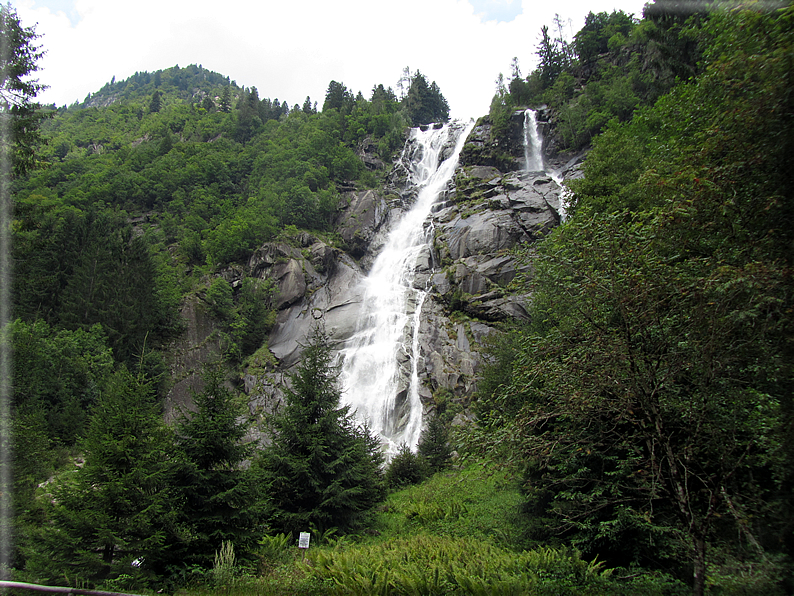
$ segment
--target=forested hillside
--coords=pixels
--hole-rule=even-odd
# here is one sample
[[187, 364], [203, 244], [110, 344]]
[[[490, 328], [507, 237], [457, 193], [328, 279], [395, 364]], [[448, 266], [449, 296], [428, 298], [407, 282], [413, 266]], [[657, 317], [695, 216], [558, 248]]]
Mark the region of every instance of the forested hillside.
[[[685, 562], [692, 569], [695, 594], [708, 592], [710, 564], [748, 570], [751, 564], [774, 576], [792, 546], [792, 317], [792, 174], [789, 165], [792, 146], [792, 9], [768, 13], [716, 4], [714, 12], [687, 15], [674, 3], [658, 3], [646, 10], [646, 20], [634, 25], [620, 13], [593, 15], [573, 41], [577, 61], [570, 62], [567, 46], [542, 39], [540, 68], [525, 81], [517, 79], [493, 101], [497, 119], [504, 106], [540, 98], [556, 107], [559, 145], [574, 150], [593, 139], [582, 179], [570, 183], [569, 219], [530, 257], [537, 270], [527, 282], [534, 292], [530, 329], [503, 338], [488, 393], [480, 396], [486, 417], [476, 439], [482, 448], [521, 463], [533, 536], [539, 541], [563, 541], [621, 564], [665, 568]], [[746, 593], [762, 593], [758, 584]]]
[[[398, 91], [379, 83], [365, 95], [331, 80], [325, 97], [290, 106], [194, 64], [112, 81], [77, 105], [8, 108], [31, 136], [19, 135], [12, 182], [12, 321], [3, 336], [13, 349], [12, 437], [14, 580], [137, 591], [237, 590], [242, 593], [527, 594], [785, 594], [794, 591], [794, 404], [792, 400], [792, 155], [794, 14], [790, 5], [654, 1], [641, 18], [618, 11], [589, 14], [582, 29], [568, 40], [559, 19], [540, 30], [537, 68], [524, 77], [516, 60], [466, 145], [434, 237], [434, 307], [449, 342], [475, 354], [456, 370], [433, 371], [453, 379], [476, 376], [476, 384], [425, 387], [425, 430], [416, 453], [405, 447], [386, 464], [378, 442], [342, 403], [330, 337], [321, 324], [305, 340], [298, 364], [287, 369], [268, 348], [269, 335], [283, 309], [284, 283], [276, 268], [294, 264], [299, 278], [315, 282], [343, 262], [364, 262], [377, 245], [376, 214], [397, 208], [396, 190], [404, 176], [397, 161], [411, 127], [449, 120], [449, 106], [439, 87], [417, 71], [404, 73]], [[521, 179], [519, 126], [526, 108], [542, 110], [546, 164], [572, 164], [563, 209], [541, 198], [521, 204], [510, 192], [554, 184], [543, 172]], [[452, 231], [501, 211], [524, 211], [521, 235], [481, 257], [450, 251]], [[166, 401], [170, 390], [187, 377], [178, 348], [187, 337], [197, 351], [216, 343], [184, 412]], [[23, 57], [20, 78], [36, 67], [35, 37], [3, 6], [3, 29]], [[268, 375], [288, 378], [271, 410], [261, 411], [250, 391]], [[319, 549], [305, 566], [289, 554], [299, 531], [311, 531]], [[295, 308], [308, 309], [319, 282], [294, 292]], [[208, 328], [203, 336], [187, 314], [197, 303]], [[429, 354], [423, 367], [446, 368]]]

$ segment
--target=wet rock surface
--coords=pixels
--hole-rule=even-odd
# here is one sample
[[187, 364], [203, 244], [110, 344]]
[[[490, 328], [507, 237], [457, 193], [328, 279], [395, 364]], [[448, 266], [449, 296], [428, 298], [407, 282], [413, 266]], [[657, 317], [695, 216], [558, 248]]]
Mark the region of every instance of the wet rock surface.
[[[419, 325], [419, 393], [426, 413], [450, 401], [459, 404], [463, 417], [477, 386], [477, 378], [483, 366], [482, 347], [486, 337], [499, 330], [504, 321], [527, 319], [529, 297], [515, 281], [518, 276], [531, 276], [532, 263], [517, 260], [512, 250], [518, 245], [531, 246], [560, 223], [561, 188], [548, 172], [524, 172], [520, 135], [511, 135], [508, 143], [496, 147], [490, 139], [490, 126], [486, 120], [471, 130], [449, 189], [439, 198], [426, 225], [432, 232], [433, 242], [417, 257], [415, 287], [430, 292], [422, 307]], [[243, 372], [244, 387], [249, 396], [252, 412], [273, 407], [282, 391], [286, 372], [299, 361], [302, 345], [314, 325], [323, 324], [334, 345], [341, 347], [356, 331], [363, 294], [361, 283], [382, 246], [389, 229], [410, 207], [415, 197], [407, 187], [405, 166], [395, 164], [383, 189], [349, 191], [336, 223], [337, 242], [335, 247], [307, 233], [289, 242], [267, 243], [254, 252], [244, 270], [225, 275], [233, 285], [236, 277], [249, 276], [272, 280], [276, 287], [272, 305], [279, 313], [266, 342], [275, 362], [268, 370], [254, 369]], [[577, 178], [583, 156], [562, 157], [544, 154], [547, 168], [560, 178]], [[406, 356], [400, 367], [402, 400], [408, 384], [411, 363]], [[520, 128], [524, 121], [516, 116], [514, 126]], [[405, 328], [405, 338], [410, 337], [411, 329]]]

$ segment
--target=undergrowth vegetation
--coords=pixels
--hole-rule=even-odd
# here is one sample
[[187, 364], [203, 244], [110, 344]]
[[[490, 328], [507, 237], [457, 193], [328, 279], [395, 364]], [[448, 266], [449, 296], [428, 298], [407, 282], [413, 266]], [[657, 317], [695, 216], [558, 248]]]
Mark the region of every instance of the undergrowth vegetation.
[[[556, 548], [538, 545], [531, 549], [523, 537], [521, 509], [523, 501], [516, 481], [506, 471], [489, 469], [484, 463], [472, 463], [465, 467], [436, 474], [424, 482], [389, 494], [368, 531], [356, 536], [336, 536], [334, 532], [314, 533], [309, 551], [297, 549], [297, 537], [282, 533], [270, 535], [259, 541], [257, 564], [237, 567], [233, 574], [222, 568], [176, 592], [178, 596], [202, 596], [212, 594], [277, 596], [291, 594], [369, 595], [378, 594], [391, 596], [460, 594], [475, 595], [620, 595], [641, 594], [669, 596], [687, 593], [684, 585], [667, 576], [611, 568], [603, 561], [585, 559], [579, 551], [563, 546]], [[216, 567], [221, 566], [223, 553], [217, 554]]]

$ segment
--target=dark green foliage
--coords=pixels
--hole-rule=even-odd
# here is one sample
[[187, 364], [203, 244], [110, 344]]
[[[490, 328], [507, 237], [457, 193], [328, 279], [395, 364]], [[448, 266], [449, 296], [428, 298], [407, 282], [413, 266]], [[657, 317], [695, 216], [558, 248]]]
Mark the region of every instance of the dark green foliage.
[[[260, 97], [255, 88], [243, 89], [217, 74], [193, 65], [185, 68], [176, 67], [153, 73], [137, 73], [125, 81], [110, 83], [82, 104], [60, 110], [47, 126], [52, 148], [44, 152], [51, 166], [17, 182], [15, 193], [19, 218], [31, 217], [19, 228], [39, 243], [26, 254], [20, 254], [19, 262], [28, 267], [28, 255], [45, 253], [51, 248], [56, 255], [69, 253], [62, 244], [71, 240], [57, 235], [69, 226], [59, 218], [78, 218], [84, 213], [118, 207], [137, 215], [144, 211], [151, 222], [167, 223], [167, 241], [178, 243], [173, 259], [194, 266], [215, 266], [246, 259], [255, 248], [275, 237], [283, 226], [292, 225], [305, 229], [329, 231], [338, 206], [337, 185], [356, 183], [366, 171], [352, 147], [368, 137], [377, 144], [380, 155], [387, 160], [402, 145], [405, 122], [394, 94], [382, 88], [371, 103], [362, 97], [356, 99], [338, 83], [345, 109], [330, 108], [323, 114], [298, 109], [290, 113], [285, 102]], [[29, 289], [21, 286], [16, 295], [29, 314], [47, 307], [55, 294], [44, 287], [54, 277], [72, 274], [55, 270], [23, 275], [35, 284]], [[42, 216], [55, 235], [38, 233], [37, 226]], [[153, 96], [160, 99], [160, 111], [150, 111]], [[30, 265], [45, 262], [34, 257]], [[367, 185], [375, 179], [367, 172]]]
[[437, 414], [429, 418], [426, 428], [422, 431], [418, 446], [418, 453], [423, 458], [431, 474], [442, 470], [446, 468], [450, 465], [452, 449], [449, 444], [449, 432], [445, 423]]
[[[41, 122], [48, 115], [41, 111], [41, 106], [33, 100], [38, 93], [45, 87], [30, 76], [38, 70], [36, 63], [43, 54], [41, 47], [34, 44], [38, 36], [33, 27], [22, 28], [15, 10], [8, 4], [2, 4], [0, 8], [0, 39], [2, 43], [0, 50], [0, 111], [3, 115], [0, 159], [10, 159], [15, 175], [20, 176], [36, 166], [38, 161], [38, 151], [41, 141], [39, 126]], [[5, 119], [10, 116], [10, 121]]]
[[[85, 330], [81, 329], [73, 331], [53, 328], [41, 320], [29, 324], [17, 319], [11, 326], [11, 339], [14, 351], [14, 389], [12, 404], [15, 415], [26, 416], [29, 421], [39, 419], [50, 441], [58, 445], [72, 445], [83, 435], [91, 406], [96, 402], [113, 367], [113, 359], [101, 326], [95, 325]], [[24, 450], [14, 454], [21, 460], [26, 457]]]
[[237, 120], [234, 135], [235, 140], [243, 144], [249, 141], [261, 128], [264, 122], [270, 115], [269, 110], [260, 101], [257, 89], [254, 87], [248, 90], [243, 90], [237, 104]]
[[[126, 81], [110, 83], [83, 105], [61, 110], [46, 128], [52, 138], [51, 167], [17, 183], [16, 200], [35, 217], [42, 215], [31, 197], [46, 197], [52, 225], [60, 227], [58, 216], [75, 217], [63, 212], [73, 207], [86, 212], [116, 206], [135, 214], [144, 211], [170, 217], [168, 238], [179, 243], [178, 257], [195, 264], [222, 264], [246, 259], [255, 248], [275, 236], [283, 225], [326, 231], [335, 215], [338, 201], [337, 184], [356, 182], [365, 170], [350, 146], [369, 134], [388, 155], [402, 143], [403, 120], [396, 115], [398, 104], [380, 100], [377, 107], [362, 99], [349, 123], [336, 112], [321, 114], [296, 111], [289, 118], [286, 103], [259, 97], [256, 88], [241, 89], [214, 73], [193, 66], [159, 71], [161, 83], [156, 89], [149, 73], [138, 73]], [[161, 99], [160, 112], [149, 112], [148, 105], [156, 92]], [[216, 97], [221, 109], [207, 109], [203, 104]], [[40, 238], [62, 254], [56, 239]], [[35, 295], [28, 310], [37, 310], [41, 299]], [[45, 272], [29, 279], [44, 280], [52, 276]], [[19, 300], [26, 300], [29, 291], [18, 292]], [[182, 87], [200, 90], [194, 97]], [[34, 225], [30, 225], [31, 236], [36, 235]], [[45, 300], [52, 292], [42, 291]]]
[[249, 278], [245, 278], [238, 292], [235, 319], [232, 324], [233, 334], [240, 352], [243, 357], [250, 355], [260, 348], [275, 321], [276, 312], [268, 307], [273, 292], [272, 287], [272, 282]]
[[[487, 365], [482, 372], [478, 384], [477, 399], [474, 404], [479, 420], [483, 421], [498, 420], [509, 420], [517, 414], [523, 403], [523, 396], [519, 393], [505, 394], [500, 390], [506, 380], [511, 378], [519, 347], [519, 338], [529, 330], [519, 327], [502, 334], [494, 334], [486, 339], [484, 347], [484, 353], [487, 359]], [[495, 401], [498, 395], [499, 402]]]
[[[26, 572], [39, 581], [57, 584], [88, 581], [93, 583], [123, 574], [146, 576], [150, 563], [158, 561], [163, 555], [163, 546], [172, 528], [174, 500], [170, 485], [173, 462], [170, 436], [150, 391], [122, 369], [111, 377], [93, 411], [87, 433], [81, 445], [85, 455], [85, 465], [60, 476], [50, 487], [54, 500], [43, 505], [41, 525], [27, 528], [21, 540], [21, 548], [26, 564]], [[136, 559], [144, 562], [139, 568], [130, 564]]]
[[622, 11], [614, 11], [610, 14], [603, 12], [597, 13], [589, 12], [585, 19], [585, 23], [581, 30], [575, 35], [573, 44], [579, 60], [583, 63], [591, 62], [597, 58], [599, 54], [605, 54], [609, 49], [609, 41], [616, 35], [622, 35], [625, 39], [630, 33], [634, 26], [632, 18]]
[[781, 395], [750, 371], [760, 366], [759, 356], [776, 371], [783, 355], [775, 350], [774, 327], [752, 331], [742, 319], [760, 316], [778, 322], [784, 282], [766, 266], [710, 272], [708, 263], [696, 258], [674, 266], [662, 254], [670, 249], [650, 240], [659, 230], [660, 221], [638, 221], [626, 226], [624, 216], [569, 223], [539, 269], [540, 282], [555, 302], [533, 314], [551, 323], [546, 334], [528, 339], [522, 351], [520, 372], [503, 392], [524, 391], [526, 409], [518, 417], [530, 466], [527, 487], [535, 515], [544, 518], [542, 538], [569, 537], [590, 553], [600, 552], [625, 565], [635, 556], [645, 565], [658, 563], [656, 548], [673, 527], [685, 532], [697, 571], [704, 573], [705, 541], [718, 523], [716, 516], [735, 514], [741, 529], [743, 514], [736, 513], [736, 502], [751, 503], [769, 499], [776, 484], [754, 485], [751, 479], [766, 477], [777, 465]]
[[411, 82], [407, 94], [403, 101], [404, 109], [408, 119], [415, 126], [437, 122], [446, 122], [449, 118], [449, 105], [434, 80], [430, 85], [424, 75], [417, 71], [411, 77]]
[[160, 91], [156, 90], [153, 94], [149, 106], [149, 113], [156, 113], [160, 111], [161, 107], [161, 99], [162, 95]]
[[400, 489], [410, 485], [418, 484], [428, 477], [429, 473], [428, 466], [422, 457], [412, 451], [407, 445], [404, 444], [399, 447], [398, 452], [391, 459], [386, 469], [385, 476], [386, 485], [393, 490]]
[[711, 6], [698, 2], [683, 2], [679, 0], [655, 0], [644, 8], [643, 15], [647, 25], [644, 32], [647, 37], [649, 62], [662, 76], [687, 80], [697, 72], [703, 45], [699, 42], [697, 32], [709, 17], [709, 9], [716, 10], [724, 9], [720, 2], [716, 2]]
[[427, 421], [427, 426], [421, 433], [417, 452], [413, 452], [406, 444], [400, 446], [397, 453], [391, 459], [386, 469], [385, 478], [387, 486], [393, 490], [420, 483], [433, 474], [449, 467], [451, 459], [451, 448], [449, 444], [449, 430], [440, 415], [434, 415]]
[[342, 119], [344, 141], [351, 143], [359, 143], [369, 138], [373, 141], [377, 141], [379, 156], [386, 161], [391, 160], [395, 151], [402, 147], [404, 142], [404, 130], [409, 124], [404, 115], [400, 103], [395, 96], [391, 88], [384, 88], [382, 84], [373, 88], [370, 101], [365, 100], [360, 92], [349, 114]]
[[144, 238], [133, 236], [132, 230], [119, 213], [108, 211], [84, 213], [36, 195], [17, 202], [13, 254], [16, 265], [13, 297], [15, 314], [26, 320], [42, 319], [53, 325], [58, 324], [71, 329], [88, 329], [97, 323], [101, 324], [117, 360], [130, 362], [144, 352], [146, 340], [153, 342], [167, 335], [176, 315], [173, 305], [165, 301], [158, 288], [158, 273]]
[[98, 323], [105, 329], [115, 355], [119, 360], [126, 361], [141, 353], [148, 333], [157, 327], [161, 310], [156, 293], [155, 270], [143, 238], [132, 236], [130, 227], [119, 227], [111, 218], [95, 217], [90, 216], [84, 220], [86, 228], [72, 231], [81, 236], [82, 250], [61, 296], [60, 323], [69, 328], [86, 328]]
[[224, 278], [214, 278], [206, 292], [205, 300], [212, 314], [222, 320], [229, 320], [232, 316], [233, 305], [232, 288], [231, 286]]
[[258, 537], [261, 521], [261, 510], [259, 505], [262, 495], [251, 470], [246, 464], [254, 454], [254, 444], [245, 441], [250, 425], [245, 402], [226, 386], [226, 380], [221, 368], [209, 368], [203, 375], [204, 389], [193, 396], [195, 411], [184, 414], [175, 429], [176, 446], [179, 454], [179, 463], [174, 482], [180, 497], [179, 526], [179, 540], [171, 545], [167, 561], [179, 565], [199, 564], [208, 568], [212, 563], [215, 552], [219, 551], [224, 541], [230, 541], [234, 546], [237, 557], [243, 559], [249, 556]]
[[245, 278], [234, 293], [230, 284], [224, 278], [214, 278], [203, 297], [211, 314], [218, 319], [218, 329], [223, 337], [226, 357], [232, 362], [239, 362], [259, 349], [264, 341], [266, 334], [274, 324], [276, 312], [270, 306], [273, 284], [272, 280], [265, 281], [252, 278]]
[[563, 49], [561, 40], [552, 39], [547, 25], [541, 26], [541, 38], [538, 45], [537, 53], [539, 60], [540, 83], [544, 88], [550, 86], [563, 71], [570, 66], [567, 56]]
[[492, 126], [491, 135], [493, 139], [503, 138], [509, 133], [510, 120], [513, 110], [513, 104], [505, 94], [496, 94], [492, 100], [489, 112], [489, 118]]
[[231, 89], [227, 86], [222, 91], [219, 105], [219, 109], [221, 112], [228, 113], [231, 111]]
[[545, 96], [559, 108], [559, 124], [561, 135], [567, 146], [577, 149], [589, 144], [595, 136], [601, 132], [611, 120], [626, 121], [631, 118], [635, 110], [641, 103], [641, 99], [637, 94], [630, 78], [626, 77], [623, 69], [615, 66], [605, 66], [600, 70], [599, 77], [591, 79], [578, 96], [573, 93], [573, 78], [569, 75], [561, 75]]
[[513, 105], [522, 106], [530, 105], [534, 97], [538, 95], [541, 89], [540, 74], [538, 70], [534, 72], [538, 75], [531, 79], [526, 79], [522, 78], [517, 58], [514, 58], [511, 67], [512, 71], [507, 90], [508, 91]]
[[333, 528], [346, 532], [357, 527], [367, 512], [383, 497], [382, 458], [377, 442], [367, 429], [356, 425], [347, 406], [340, 406], [340, 390], [337, 383], [337, 371], [333, 366], [328, 338], [322, 330], [316, 327], [304, 349], [301, 362], [290, 376], [290, 385], [286, 390], [284, 403], [272, 420], [273, 441], [264, 451], [258, 463], [270, 506], [270, 524], [279, 531], [297, 533], [315, 527], [321, 532]]
[[564, 40], [559, 17], [555, 20], [557, 37], [545, 25], [542, 29], [537, 52], [540, 59], [538, 68], [523, 80], [514, 60], [509, 87], [500, 88], [491, 105], [490, 114], [496, 138], [507, 134], [508, 117], [515, 108], [545, 103], [552, 109], [556, 123], [556, 142], [564, 149], [578, 150], [588, 145], [613, 120], [624, 122], [629, 121], [639, 107], [652, 105], [659, 97], [670, 90], [678, 77], [694, 75], [700, 55], [697, 42], [706, 19], [705, 13], [696, 12], [691, 18], [669, 19], [651, 5], [645, 19], [639, 22], [622, 11], [588, 13], [584, 27], [575, 35], [572, 45]]
[[694, 594], [704, 594], [709, 547], [720, 549], [714, 560], [737, 558], [747, 569], [763, 561], [753, 579], [771, 590], [771, 578], [785, 569], [774, 561], [790, 554], [792, 465], [791, 432], [791, 243], [791, 175], [786, 165], [792, 116], [790, 90], [793, 11], [788, 8], [767, 15], [749, 10], [712, 15], [700, 30], [706, 44], [702, 73], [623, 125], [613, 122], [588, 157], [585, 179], [571, 185], [575, 194], [571, 220], [544, 243], [536, 263], [531, 332], [522, 336], [506, 383], [492, 391], [490, 412], [520, 397], [523, 407], [514, 419], [504, 416], [505, 433], [493, 424], [485, 441], [502, 453], [518, 453], [526, 474], [526, 489], [537, 540], [564, 539], [611, 561], [690, 571]]
[[345, 115], [350, 113], [354, 104], [354, 99], [352, 93], [348, 90], [344, 84], [332, 80], [329, 84], [326, 94], [323, 106], [323, 112], [334, 109]]

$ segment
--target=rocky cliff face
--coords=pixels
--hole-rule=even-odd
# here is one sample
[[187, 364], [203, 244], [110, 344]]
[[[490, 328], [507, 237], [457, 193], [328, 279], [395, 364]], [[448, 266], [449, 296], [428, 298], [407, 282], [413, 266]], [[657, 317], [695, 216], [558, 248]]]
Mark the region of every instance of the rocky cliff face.
[[[498, 331], [501, 321], [526, 318], [528, 296], [509, 288], [516, 275], [530, 273], [528, 265], [517, 263], [510, 250], [518, 244], [533, 244], [560, 222], [560, 188], [546, 172], [523, 172], [523, 112], [513, 116], [510, 137], [499, 142], [492, 141], [487, 120], [480, 121], [469, 136], [451, 186], [434, 208], [430, 224], [434, 231], [434, 243], [419, 257], [415, 285], [433, 288], [424, 304], [420, 324], [420, 395], [426, 413], [433, 410], [437, 403], [454, 401], [465, 409], [475, 391], [483, 361], [479, 351], [485, 337]], [[359, 283], [378, 254], [391, 223], [399, 219], [415, 198], [405, 186], [405, 169], [397, 163], [388, 176], [386, 186], [379, 190], [351, 191], [336, 223], [343, 248], [332, 247], [307, 233], [290, 243], [268, 243], [255, 252], [243, 271], [227, 272], [226, 277], [232, 284], [243, 275], [275, 280], [278, 290], [273, 302], [278, 310], [277, 321], [267, 340], [276, 366], [248, 371], [244, 379], [252, 410], [269, 408], [279, 396], [283, 373], [299, 361], [302, 341], [320, 320], [333, 341], [339, 346], [354, 333], [362, 297]], [[554, 153], [545, 155], [546, 163], [563, 178], [577, 175], [579, 159], [574, 159], [564, 165]], [[401, 363], [406, 388], [410, 368], [407, 359]]]

